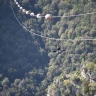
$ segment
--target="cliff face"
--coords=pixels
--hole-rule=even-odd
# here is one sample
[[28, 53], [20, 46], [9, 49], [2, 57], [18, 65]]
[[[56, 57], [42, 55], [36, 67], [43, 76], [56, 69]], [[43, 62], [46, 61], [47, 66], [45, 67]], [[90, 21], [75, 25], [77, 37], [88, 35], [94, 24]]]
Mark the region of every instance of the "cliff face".
[[[80, 70], [76, 71], [78, 70], [71, 72], [73, 73], [67, 74], [64, 75], [63, 73], [59, 76], [55, 78], [52, 84], [48, 87], [48, 91], [47, 92], [48, 96], [52, 96], [51, 95], [53, 96], [57, 95], [55, 96], [63, 96], [61, 95], [70, 96], [76, 96], [74, 95], [79, 96], [77, 95], [82, 96], [86, 94], [90, 94], [87, 96], [92, 95], [96, 94], [95, 93], [96, 84], [96, 80], [94, 78], [95, 75], [96, 77], [95, 73], [96, 75], [96, 63], [91, 62], [89, 63], [88, 63], [82, 66]], [[54, 91], [54, 95], [53, 95], [53, 91]], [[93, 91], [92, 92], [92, 93], [89, 92]], [[92, 89], [93, 88], [95, 89]]]

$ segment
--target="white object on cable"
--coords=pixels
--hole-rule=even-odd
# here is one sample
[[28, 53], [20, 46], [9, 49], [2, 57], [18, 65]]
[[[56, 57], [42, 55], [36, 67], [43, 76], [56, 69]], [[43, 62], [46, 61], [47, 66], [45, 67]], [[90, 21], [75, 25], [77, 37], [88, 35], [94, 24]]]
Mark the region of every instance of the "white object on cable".
[[15, 3], [18, 5], [18, 2]]
[[20, 7], [19, 3], [17, 6]]
[[32, 11], [32, 13], [30, 13], [30, 16], [34, 16], [35, 15]]
[[51, 15], [50, 14], [46, 14], [45, 17], [46, 20], [51, 20]]
[[36, 16], [37, 18], [41, 18], [41, 14], [37, 14]]
[[14, 2], [18, 2], [15, 0], [14, 0]]
[[22, 9], [22, 12], [26, 13], [26, 10], [24, 9]]
[[20, 11], [21, 10], [24, 8], [20, 7]]
[[29, 14], [29, 11], [26, 11], [26, 14]]

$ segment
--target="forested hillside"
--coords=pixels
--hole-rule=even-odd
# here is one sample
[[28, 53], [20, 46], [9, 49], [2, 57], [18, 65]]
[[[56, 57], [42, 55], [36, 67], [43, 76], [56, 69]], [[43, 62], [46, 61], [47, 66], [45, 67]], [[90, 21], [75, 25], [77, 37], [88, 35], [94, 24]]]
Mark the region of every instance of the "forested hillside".
[[[10, 4], [10, 0], [1, 0], [0, 3], [0, 96], [94, 96], [96, 93], [96, 37], [96, 13], [92, 14], [88, 14], [79, 16], [71, 16], [74, 15], [83, 14], [87, 13], [96, 12], [96, 0], [17, 0], [20, 5], [27, 10], [29, 10], [37, 14], [39, 13], [43, 15], [50, 14], [53, 16], [61, 16], [56, 18], [51, 18], [51, 20], [47, 20], [43, 18], [35, 18], [27, 15], [20, 11], [13, 0]], [[26, 31], [17, 21], [12, 11], [11, 6], [12, 6], [15, 13], [17, 17], [21, 24], [31, 31], [31, 32]], [[60, 47], [62, 49], [66, 50], [58, 54], [52, 51]], [[33, 32], [39, 34], [39, 37], [31, 33]], [[41, 34], [48, 39], [40, 37]], [[55, 40], [49, 39], [51, 38], [55, 38]], [[58, 38], [62, 39], [64, 40], [58, 40]]]

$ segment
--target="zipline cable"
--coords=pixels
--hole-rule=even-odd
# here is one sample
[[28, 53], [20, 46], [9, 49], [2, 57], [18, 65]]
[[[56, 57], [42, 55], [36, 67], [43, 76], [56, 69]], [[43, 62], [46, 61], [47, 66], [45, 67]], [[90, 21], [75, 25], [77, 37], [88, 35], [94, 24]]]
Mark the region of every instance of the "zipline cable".
[[70, 17], [77, 17], [81, 16], [88, 15], [96, 14], [96, 12], [91, 12], [93, 13], [87, 13], [75, 15], [63, 16], [51, 16], [54, 18], [61, 17], [65, 18]]
[[17, 1], [18, 0], [14, 0], [15, 3], [20, 10], [24, 13], [28, 15], [38, 17], [36, 18], [46, 17], [44, 18], [50, 20], [52, 18], [59, 18], [64, 17], [62, 18], [73, 17], [82, 16], [87, 15], [91, 15], [96, 13], [96, 12], [87, 13], [75, 15], [62, 16], [52, 16], [51, 14], [47, 14], [44, 16], [42, 16], [42, 15], [38, 13], [39, 14], [35, 15], [34, 12], [31, 12], [27, 10], [26, 10], [22, 7], [20, 5]]
[[[82, 38], [74, 39], [67, 39], [53, 38], [42, 35], [37, 34], [33, 32], [32, 31], [27, 29], [23, 24], [22, 26], [22, 22], [21, 24], [17, 17], [15, 13], [11, 4], [11, 0], [10, 2], [11, 8], [12, 9], [12, 13], [13, 13], [15, 18], [16, 18], [17, 21], [20, 25], [22, 27], [27, 31], [33, 34], [34, 35], [38, 36], [39, 37], [51, 40], [60, 41], [75, 41], [73, 40], [83, 41], [96, 40], [96, 39], [89, 38], [87, 39]], [[83, 15], [85, 14], [81, 14], [77, 15], [73, 15], [67, 16], [64, 17], [68, 17], [75, 16]], [[51, 16], [56, 18], [57, 17], [61, 17], [61, 16]], [[88, 14], [94, 14], [92, 13], [85, 13]], [[95, 11], [94, 13], [96, 13]], [[63, 17], [65, 16], [62, 16]]]
[[50, 20], [52, 18], [59, 18], [64, 17], [62, 18], [73, 17], [82, 16], [87, 15], [91, 15], [96, 13], [96, 12], [87, 13], [75, 15], [62, 16], [52, 16], [51, 14], [47, 14], [44, 16], [42, 16], [42, 15], [38, 13], [39, 14], [35, 15], [34, 12], [31, 12], [27, 10], [26, 10], [22, 7], [20, 5], [17, 1], [18, 0], [14, 0], [15, 3], [20, 10], [24, 13], [28, 15], [38, 17], [36, 18], [40, 18], [43, 17], [41, 18], [46, 17], [44, 18]]

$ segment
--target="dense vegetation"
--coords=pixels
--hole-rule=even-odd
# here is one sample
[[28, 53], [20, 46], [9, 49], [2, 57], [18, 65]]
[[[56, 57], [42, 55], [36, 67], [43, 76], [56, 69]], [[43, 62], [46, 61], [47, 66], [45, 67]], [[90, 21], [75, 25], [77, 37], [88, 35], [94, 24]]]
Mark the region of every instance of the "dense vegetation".
[[[53, 18], [49, 21], [48, 21], [43, 18], [39, 19], [33, 18], [24, 14], [16, 7], [14, 2], [10, 3], [13, 5], [16, 15], [22, 24], [27, 27], [31, 31], [51, 38], [51, 37], [63, 39], [73, 39], [75, 40], [73, 41], [68, 40], [58, 41], [41, 38], [30, 33], [25, 30], [19, 25], [11, 11], [10, 4], [9, 0], [1, 0], [0, 3], [0, 96], [56, 96], [94, 96], [94, 95], [96, 91], [96, 42], [95, 40], [91, 41], [91, 40], [86, 41], [82, 40], [76, 40], [74, 39], [86, 38], [91, 38], [96, 39], [96, 14], [80, 16], [79, 17], [57, 18]], [[96, 1], [94, 0], [18, 0], [18, 1], [25, 9], [36, 12], [34, 13], [36, 14], [40, 12], [43, 15], [49, 13], [53, 15], [62, 16], [72, 15], [74, 14], [76, 15], [91, 12], [96, 12]], [[51, 51], [59, 47], [61, 47], [61, 49], [65, 49], [67, 51], [60, 54], [56, 54]]]

